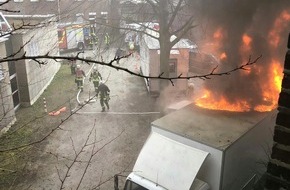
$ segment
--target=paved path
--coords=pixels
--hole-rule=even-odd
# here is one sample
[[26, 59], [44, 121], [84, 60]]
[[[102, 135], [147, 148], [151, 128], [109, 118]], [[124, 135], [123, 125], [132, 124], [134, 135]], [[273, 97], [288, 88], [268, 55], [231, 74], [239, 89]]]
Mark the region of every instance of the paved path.
[[[80, 185], [78, 189], [92, 189], [100, 183], [106, 182], [99, 188], [106, 190], [113, 190], [113, 178], [114, 174], [125, 171], [124, 175], [131, 171], [138, 154], [146, 139], [150, 131], [150, 123], [161, 116], [155, 106], [154, 99], [150, 98], [145, 88], [144, 79], [132, 76], [122, 71], [118, 71], [104, 66], [97, 66], [111, 91], [110, 110], [106, 113], [101, 112], [101, 107], [99, 101], [92, 101], [86, 105], [61, 126], [61, 129], [55, 133], [48, 139], [46, 148], [43, 152], [43, 157], [46, 157], [47, 152], [52, 152], [56, 156], [49, 156], [44, 160], [37, 161], [38, 166], [37, 181], [26, 184], [19, 189], [27, 188], [31, 185], [30, 189], [37, 189], [53, 190], [60, 189], [61, 183], [59, 179], [59, 174], [62, 179], [76, 154], [83, 148], [88, 137], [90, 146], [86, 146], [77, 160], [78, 162], [73, 165], [64, 184], [65, 189], [77, 189], [78, 186], [86, 167], [87, 163], [90, 158], [93, 145], [95, 145], [96, 154], [91, 159], [91, 163], [87, 169]], [[85, 80], [84, 92], [79, 95], [80, 101], [84, 101], [93, 96], [93, 84], [88, 82], [88, 76]], [[135, 58], [131, 57], [120, 61], [120, 65], [133, 70], [138, 67], [138, 62]], [[103, 55], [105, 61], [109, 60], [114, 57], [114, 50]], [[82, 65], [86, 72], [92, 67], [87, 65]]]

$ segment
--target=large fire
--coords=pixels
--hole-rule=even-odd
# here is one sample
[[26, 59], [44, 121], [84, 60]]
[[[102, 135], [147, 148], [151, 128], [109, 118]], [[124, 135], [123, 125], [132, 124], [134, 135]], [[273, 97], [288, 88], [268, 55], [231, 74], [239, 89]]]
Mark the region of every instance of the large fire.
[[223, 110], [237, 112], [259, 111], [260, 112], [270, 111], [274, 109], [276, 105], [281, 88], [282, 74], [282, 68], [280, 63], [274, 61], [269, 69], [269, 73], [271, 73], [271, 80], [264, 83], [262, 88], [267, 89], [263, 93], [263, 101], [262, 99], [263, 104], [258, 105], [252, 108], [249, 100], [241, 99], [237, 97], [235, 102], [229, 101], [226, 96], [220, 95], [206, 89], [203, 90], [202, 97], [198, 98], [195, 103], [199, 106], [204, 108], [216, 110]]
[[[217, 94], [214, 90], [203, 88], [200, 94], [202, 95], [195, 100], [196, 105], [204, 108], [218, 110], [224, 110], [228, 111], [241, 112], [256, 111], [261, 112], [270, 111], [276, 108], [279, 95], [279, 93], [281, 90], [281, 82], [283, 75], [283, 59], [280, 57], [276, 57], [275, 53], [270, 55], [271, 58], [266, 60], [269, 63], [265, 64], [255, 64], [249, 67], [241, 76], [245, 77], [250, 76], [253, 74], [266, 75], [265, 77], [261, 77], [258, 79], [262, 81], [253, 81], [258, 84], [259, 88], [263, 90], [262, 95], [259, 101], [259, 104], [254, 104], [252, 99], [243, 97], [236, 97], [233, 101], [233, 98], [229, 99], [226, 94]], [[287, 23], [289, 26], [290, 18], [290, 12], [282, 11], [280, 15], [276, 19], [272, 27], [267, 36], [267, 41], [269, 48], [275, 51], [281, 41], [280, 35], [287, 27]], [[245, 55], [250, 55], [253, 50], [252, 42], [254, 37], [247, 33], [245, 33], [240, 37], [241, 44], [239, 50], [239, 54], [241, 58], [242, 63], [245, 63], [249, 58]], [[218, 44], [216, 47], [221, 47], [221, 38], [223, 38], [223, 31], [220, 27], [214, 33], [212, 38], [214, 42]], [[225, 51], [219, 50], [215, 52], [218, 58], [219, 57], [222, 63], [226, 60], [228, 56]], [[269, 67], [264, 68], [266, 64]], [[246, 78], [243, 80], [252, 80]], [[264, 60], [259, 60], [263, 62]]]

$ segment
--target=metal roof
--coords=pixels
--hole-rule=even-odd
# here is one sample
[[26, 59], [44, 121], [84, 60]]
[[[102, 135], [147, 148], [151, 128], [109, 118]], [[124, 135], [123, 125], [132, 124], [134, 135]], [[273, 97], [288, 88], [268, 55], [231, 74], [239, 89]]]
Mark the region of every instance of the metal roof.
[[[159, 37], [159, 33], [152, 30], [148, 33], [151, 35], [144, 34], [143, 37], [143, 39], [147, 45], [149, 49], [160, 49], [159, 41], [156, 39], [150, 36], [150, 35], [154, 36], [158, 38]], [[192, 49], [196, 49], [197, 47], [197, 45], [189, 40], [187, 39], [180, 39], [172, 48], [172, 49], [185, 48]], [[171, 36], [171, 39], [169, 40], [173, 41], [176, 37], [175, 36]], [[148, 32], [149, 30], [145, 31]]]

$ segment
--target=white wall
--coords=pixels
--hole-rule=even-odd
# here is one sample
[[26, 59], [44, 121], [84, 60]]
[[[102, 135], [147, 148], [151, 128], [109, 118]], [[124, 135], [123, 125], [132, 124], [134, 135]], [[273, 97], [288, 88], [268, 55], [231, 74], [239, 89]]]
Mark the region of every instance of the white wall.
[[266, 164], [268, 161], [269, 157], [268, 157], [271, 153], [271, 149], [273, 141], [273, 134], [277, 112], [276, 110], [269, 113], [263, 120], [258, 123], [238, 140], [225, 150], [224, 168], [223, 172], [222, 189], [231, 190], [235, 190], [240, 189], [249, 181], [251, 177], [256, 174], [258, 176], [266, 171]]
[[[48, 63], [44, 65], [40, 65], [36, 62], [32, 60], [26, 60], [25, 65], [27, 77], [27, 86], [29, 93], [29, 102], [21, 102], [22, 104], [27, 105], [32, 105], [38, 98], [43, 92], [51, 82], [54, 76], [60, 68], [60, 63], [48, 59], [44, 59], [41, 61], [45, 61]], [[58, 55], [58, 40], [56, 24], [52, 23], [47, 26], [28, 31], [23, 36], [23, 43], [29, 42], [24, 48], [28, 55], [35, 56], [40, 55], [44, 55], [49, 52], [49, 55]]]
[[[143, 75], [149, 75], [149, 64], [150, 62], [149, 59], [150, 61], [149, 57], [150, 59], [149, 52], [150, 52], [148, 47], [146, 43], [145, 43], [143, 39], [141, 39], [140, 46], [140, 67]], [[147, 89], [149, 90], [149, 87], [146, 79], [144, 79], [146, 84]]]
[[[14, 108], [13, 104], [11, 88], [10, 84], [8, 66], [7, 62], [3, 62], [1, 63], [0, 64], [1, 73], [0, 86], [0, 133], [5, 131], [16, 121]], [[5, 41], [1, 41], [4, 39], [0, 39], [1, 40], [0, 45], [0, 56], [3, 57], [7, 56], [6, 54]]]

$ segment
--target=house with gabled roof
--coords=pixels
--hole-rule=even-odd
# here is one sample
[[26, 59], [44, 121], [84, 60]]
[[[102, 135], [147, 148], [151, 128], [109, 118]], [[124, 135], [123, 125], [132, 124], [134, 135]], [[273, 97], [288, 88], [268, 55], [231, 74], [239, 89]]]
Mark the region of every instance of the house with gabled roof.
[[[143, 34], [141, 38], [140, 45], [140, 70], [144, 76], [153, 76], [157, 77], [161, 74], [160, 67], [160, 45], [158, 39], [151, 37], [154, 36], [158, 37], [159, 33], [152, 30], [147, 30], [147, 34]], [[169, 77], [178, 77], [181, 73], [183, 77], [184, 76], [188, 76], [189, 72], [189, 61], [190, 53], [193, 49], [197, 49], [197, 45], [187, 39], [182, 39], [175, 44], [172, 48], [170, 52], [169, 65]], [[158, 96], [161, 90], [160, 81], [159, 79], [144, 79], [149, 93], [154, 96]], [[188, 86], [188, 80], [173, 80], [174, 86], [167, 88], [168, 92], [175, 92], [186, 93]], [[171, 36], [171, 40], [173, 40], [176, 36]]]

